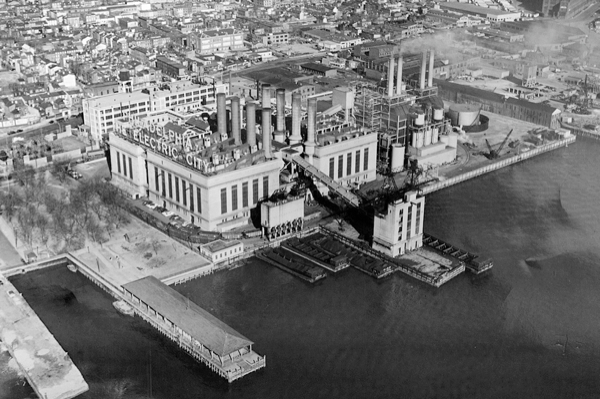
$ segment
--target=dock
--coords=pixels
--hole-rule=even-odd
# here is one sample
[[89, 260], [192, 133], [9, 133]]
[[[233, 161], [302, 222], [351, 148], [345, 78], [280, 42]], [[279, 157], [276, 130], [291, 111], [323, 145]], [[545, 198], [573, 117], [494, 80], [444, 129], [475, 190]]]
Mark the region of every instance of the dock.
[[89, 390], [88, 386], [80, 372], [68, 355], [21, 295], [5, 276], [0, 273], [0, 339], [6, 346], [11, 356], [16, 362], [31, 387], [39, 398], [48, 399], [68, 399], [73, 398]]
[[282, 247], [273, 249], [269, 248], [257, 252], [256, 255], [257, 258], [280, 269], [302, 279], [310, 283], [314, 283], [319, 280], [326, 278], [327, 274], [317, 267], [312, 265], [283, 248]]
[[[149, 276], [125, 283], [119, 283], [104, 276], [97, 271], [107, 267], [102, 259], [97, 258], [97, 269], [83, 262], [71, 254], [67, 253], [39, 262], [15, 267], [5, 270], [10, 276], [56, 266], [68, 267], [72, 271], [79, 272], [107, 293], [131, 307], [136, 314], [174, 342], [196, 360], [204, 364], [230, 383], [266, 366], [266, 357], [258, 354], [251, 349], [254, 343], [194, 303], [189, 301], [172, 288], [155, 277]], [[71, 396], [57, 397], [57, 399], [71, 398]], [[16, 295], [21, 295], [15, 290]], [[31, 314], [36, 314], [30, 309]]]
[[423, 244], [439, 252], [464, 262], [466, 268], [471, 272], [475, 274], [480, 274], [489, 270], [494, 266], [492, 258], [482, 258], [478, 255], [458, 248], [446, 242], [425, 233], [423, 239]]
[[462, 174], [457, 176], [422, 186], [420, 190], [422, 195], [426, 195], [442, 189], [450, 187], [474, 178], [529, 159], [537, 155], [564, 147], [576, 141], [576, 137], [572, 135], [563, 139], [552, 142], [507, 158], [502, 159], [490, 164]]

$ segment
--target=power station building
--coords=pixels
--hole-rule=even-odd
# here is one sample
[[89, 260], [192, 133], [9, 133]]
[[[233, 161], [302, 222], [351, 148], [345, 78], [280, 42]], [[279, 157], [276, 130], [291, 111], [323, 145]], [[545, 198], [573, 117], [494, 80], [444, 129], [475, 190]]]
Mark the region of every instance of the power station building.
[[[275, 118], [272, 111], [270, 87], [264, 85], [261, 102], [245, 101], [245, 137], [242, 143], [243, 107], [239, 97], [231, 97], [228, 106], [225, 93], [217, 93], [217, 132], [210, 131], [209, 124], [195, 117], [187, 119], [167, 111], [120, 118], [116, 121], [113, 131], [109, 133], [110, 161], [113, 183], [133, 197], [146, 197], [204, 230], [223, 231], [247, 224], [252, 209], [280, 188], [280, 173], [284, 168], [284, 158], [298, 157], [295, 162], [306, 162], [318, 171], [318, 180], [349, 186], [353, 182], [367, 182], [375, 179], [377, 135], [370, 130], [357, 127], [349, 115], [351, 104], [338, 104], [317, 118], [316, 98], [309, 99], [306, 126], [306, 136], [302, 134], [301, 94], [295, 92], [292, 98], [291, 133], [286, 130], [285, 90], [277, 89], [276, 96]], [[335, 97], [351, 101], [347, 91]], [[290, 162], [286, 167], [290, 172], [293, 168]]]

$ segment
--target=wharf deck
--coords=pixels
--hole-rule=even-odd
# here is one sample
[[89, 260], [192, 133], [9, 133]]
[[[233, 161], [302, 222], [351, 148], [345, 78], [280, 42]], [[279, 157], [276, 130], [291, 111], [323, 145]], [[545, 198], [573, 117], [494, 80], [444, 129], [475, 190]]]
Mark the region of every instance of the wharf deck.
[[10, 354], [16, 362], [32, 388], [40, 398], [49, 399], [70, 399], [88, 391], [89, 387], [80, 372], [67, 354], [21, 295], [5, 276], [0, 273], [0, 339], [7, 347]]
[[326, 278], [327, 274], [317, 267], [308, 265], [308, 262], [297, 256], [284, 248], [278, 248], [274, 249], [266, 249], [256, 253], [256, 257], [282, 270], [311, 283]]
[[460, 249], [446, 242], [425, 233], [423, 239], [423, 244], [445, 255], [450, 256], [463, 262], [468, 270], [475, 274], [480, 274], [490, 270], [493, 266], [493, 261], [491, 258], [483, 259], [479, 257], [479, 255]]

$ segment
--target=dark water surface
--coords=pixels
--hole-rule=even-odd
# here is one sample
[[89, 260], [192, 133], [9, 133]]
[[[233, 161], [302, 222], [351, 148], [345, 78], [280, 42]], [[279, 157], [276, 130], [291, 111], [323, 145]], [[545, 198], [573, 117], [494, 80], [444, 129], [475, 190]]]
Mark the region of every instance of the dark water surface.
[[[187, 356], [142, 321], [116, 314], [111, 299], [81, 276], [61, 268], [18, 277], [12, 280], [73, 359], [93, 390], [83, 398], [148, 398], [197, 398], [600, 398], [600, 157], [600, 143], [580, 138], [577, 144], [427, 197], [425, 230], [466, 249], [493, 256], [496, 267], [486, 276], [463, 275], [437, 290], [398, 274], [380, 283], [353, 269], [312, 286], [258, 261], [229, 272], [212, 275], [175, 288], [255, 342], [255, 350], [267, 356], [267, 369], [229, 385]], [[17, 399], [28, 394], [14, 379], [0, 385], [0, 398]]]

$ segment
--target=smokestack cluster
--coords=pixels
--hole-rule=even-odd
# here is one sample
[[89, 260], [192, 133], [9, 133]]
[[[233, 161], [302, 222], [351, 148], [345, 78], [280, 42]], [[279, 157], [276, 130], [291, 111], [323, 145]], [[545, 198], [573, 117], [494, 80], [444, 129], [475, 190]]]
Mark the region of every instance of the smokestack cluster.
[[302, 142], [301, 129], [301, 93], [293, 93], [292, 98], [292, 130], [290, 138], [290, 144], [293, 145], [298, 144]]
[[388, 66], [388, 80], [387, 93], [388, 97], [392, 97], [394, 93], [394, 59], [393, 54], [390, 58]]
[[433, 87], [433, 79], [434, 59], [434, 50], [430, 50], [429, 68], [428, 75], [428, 86], [429, 88]]
[[240, 101], [239, 97], [235, 96], [231, 98], [231, 107], [232, 129], [232, 136], [234, 140], [235, 145], [241, 145], [241, 132], [240, 109]]
[[276, 89], [276, 110], [277, 114], [275, 136], [275, 140], [284, 144], [285, 140], [285, 89]]
[[425, 49], [422, 54], [422, 60], [420, 78], [420, 82], [419, 86], [420, 90], [425, 90], [426, 72], [427, 56], [427, 52]]
[[262, 89], [262, 108], [270, 108], [271, 106], [270, 86], [269, 84], [263, 84]]
[[305, 143], [304, 150], [305, 155], [308, 157], [308, 161], [312, 163], [312, 159], [314, 154], [314, 149], [316, 145], [315, 140], [315, 136], [317, 120], [317, 98], [309, 98], [308, 101], [307, 129], [307, 139]]
[[266, 159], [272, 158], [271, 149], [271, 107], [262, 107], [262, 145], [264, 152]]
[[250, 147], [252, 152], [256, 145], [256, 102], [248, 102], [246, 105], [246, 137], [247, 143]]
[[403, 58], [401, 55], [398, 59], [397, 70], [397, 77], [396, 82], [397, 80], [396, 94], [400, 96], [402, 89], [402, 80]]
[[217, 93], [217, 113], [218, 133], [222, 135], [227, 133], [226, 101], [226, 97], [225, 93]]

